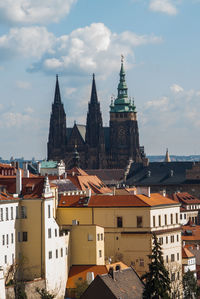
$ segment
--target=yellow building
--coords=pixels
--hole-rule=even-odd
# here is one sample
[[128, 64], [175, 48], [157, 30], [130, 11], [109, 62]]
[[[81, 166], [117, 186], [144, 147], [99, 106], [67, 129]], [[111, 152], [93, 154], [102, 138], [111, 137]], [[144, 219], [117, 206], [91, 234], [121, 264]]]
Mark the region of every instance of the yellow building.
[[[180, 204], [169, 199], [159, 194], [149, 194], [149, 196], [145, 195], [96, 195], [89, 198], [82, 198], [79, 196], [62, 196], [57, 211], [57, 220], [60, 225], [71, 225], [75, 220], [81, 225], [97, 225], [104, 227], [105, 237], [105, 259], [114, 261], [120, 259], [129, 265], [134, 265], [135, 270], [140, 274], [145, 273], [148, 269], [148, 265], [149, 261], [148, 256], [151, 252], [152, 246], [152, 234], [155, 233], [159, 239], [162, 245], [164, 259], [167, 264], [171, 264], [176, 263], [181, 264], [181, 233], [179, 221], [180, 209]], [[83, 253], [79, 251], [80, 256]]]
[[72, 253], [70, 263], [72, 265], [105, 265], [104, 250], [104, 228], [94, 225], [80, 225], [75, 221], [73, 221], [73, 225], [65, 227], [70, 231], [70, 247]]

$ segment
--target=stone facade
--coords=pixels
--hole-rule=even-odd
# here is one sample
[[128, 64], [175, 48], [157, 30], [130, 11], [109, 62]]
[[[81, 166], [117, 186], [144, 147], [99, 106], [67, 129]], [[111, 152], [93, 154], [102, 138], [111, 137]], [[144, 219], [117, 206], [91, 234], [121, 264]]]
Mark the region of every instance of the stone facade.
[[73, 167], [73, 160], [75, 147], [79, 154], [80, 158], [80, 167], [91, 169], [114, 168], [124, 168], [128, 165], [130, 160], [137, 162], [145, 162], [144, 148], [139, 146], [139, 133], [137, 121], [137, 115], [133, 101], [128, 96], [128, 89], [126, 84], [124, 67], [121, 61], [120, 80], [118, 87], [118, 96], [110, 105], [110, 127], [103, 127], [102, 116], [96, 90], [95, 76], [93, 74], [92, 88], [90, 101], [88, 105], [88, 109], [86, 125], [79, 125], [75, 123], [73, 128], [66, 128], [66, 117], [63, 105], [61, 99], [59, 85], [57, 76], [56, 83], [55, 94], [50, 121], [49, 137], [48, 142], [48, 160], [64, 160], [67, 168]]

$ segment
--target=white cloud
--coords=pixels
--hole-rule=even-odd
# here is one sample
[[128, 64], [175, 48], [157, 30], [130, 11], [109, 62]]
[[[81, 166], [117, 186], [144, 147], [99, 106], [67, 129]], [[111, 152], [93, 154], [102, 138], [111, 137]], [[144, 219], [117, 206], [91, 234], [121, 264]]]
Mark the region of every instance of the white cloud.
[[30, 107], [26, 107], [24, 110], [26, 113], [31, 114], [34, 112], [34, 109]]
[[39, 58], [45, 53], [51, 52], [56, 39], [52, 33], [49, 33], [45, 27], [40, 27], [37, 26], [33, 27], [12, 28], [7, 35], [0, 36], [0, 50], [1, 58], [4, 59], [4, 57], [11, 57], [18, 54], [22, 55], [26, 57], [34, 57]]
[[70, 88], [66, 88], [65, 91], [65, 96], [67, 96], [71, 95], [78, 90], [76, 89], [78, 88], [68, 87]]
[[172, 92], [176, 94], [177, 93], [183, 92], [184, 90], [181, 86], [177, 84], [173, 84], [170, 88]]
[[40, 23], [41, 24], [46, 23], [57, 22], [63, 17], [68, 14], [70, 10], [72, 5], [77, 1], [75, 0], [19, 0], [0, 0], [0, 18], [1, 22], [11, 23], [24, 24], [36, 24]]
[[21, 89], [30, 89], [31, 87], [31, 83], [26, 81], [17, 81], [16, 84], [17, 87]]
[[31, 125], [32, 127], [34, 120], [30, 115], [25, 113], [15, 112], [8, 112], [1, 114], [0, 123], [0, 128], [21, 128], [24, 126]]
[[80, 74], [90, 73], [98, 71], [98, 74], [105, 76], [114, 70], [118, 70], [120, 56], [123, 52], [125, 58], [130, 58], [129, 62], [134, 59], [134, 48], [141, 45], [153, 43], [159, 43], [163, 40], [161, 38], [153, 35], [138, 35], [130, 31], [122, 32], [121, 34], [113, 33], [102, 23], [94, 23], [89, 26], [77, 29], [73, 31], [68, 35], [62, 36], [56, 39], [50, 53], [42, 58], [38, 63], [34, 64], [30, 67], [30, 71], [41, 69], [47, 72], [63, 72], [72, 75], [77, 74], [82, 75]]
[[173, 1], [167, 0], [151, 0], [149, 6], [149, 8], [151, 11], [160, 12], [170, 15], [175, 15], [177, 14], [177, 10], [176, 6], [171, 2]]

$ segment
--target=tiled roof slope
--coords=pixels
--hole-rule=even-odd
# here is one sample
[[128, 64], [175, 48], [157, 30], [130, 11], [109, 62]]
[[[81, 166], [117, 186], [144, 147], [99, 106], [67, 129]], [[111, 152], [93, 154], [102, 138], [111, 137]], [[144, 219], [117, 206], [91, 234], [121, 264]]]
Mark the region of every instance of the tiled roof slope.
[[170, 196], [172, 199], [183, 204], [200, 204], [200, 199], [199, 199], [196, 197], [186, 192], [177, 192], [179, 193], [175, 193]]
[[[44, 182], [44, 177], [33, 177], [29, 178], [22, 178], [22, 194], [24, 198], [41, 198], [43, 192]], [[15, 177], [10, 178], [4, 177], [5, 178], [0, 178], [0, 186], [4, 186], [6, 188], [7, 192], [11, 194], [15, 194], [16, 192], [16, 181]], [[30, 191], [30, 187], [32, 188], [31, 193]]]
[[[150, 197], [143, 195], [93, 195], [88, 201], [88, 207], [146, 207], [168, 205], [177, 205], [177, 203], [172, 200], [161, 195], [157, 193], [153, 193]], [[78, 195], [76, 196], [61, 196], [61, 198], [59, 202], [59, 207], [79, 207], [84, 206], [84, 201], [82, 201], [83, 197]]]
[[93, 272], [94, 274], [94, 278], [98, 275], [105, 274], [109, 272], [110, 267], [116, 268], [116, 266], [120, 266], [120, 269], [124, 269], [128, 268], [128, 266], [121, 262], [118, 262], [114, 263], [106, 265], [75, 265], [71, 266], [68, 277], [67, 286], [67, 288], [74, 288], [75, 286], [75, 282], [81, 279], [82, 280], [86, 280], [88, 271], [89, 272]]
[[123, 180], [124, 176], [124, 169], [86, 169], [86, 172], [91, 175], [95, 175], [99, 177], [105, 184], [110, 185], [115, 185], [119, 183]]
[[117, 298], [126, 299], [141, 299], [143, 293], [144, 285], [136, 273], [132, 268], [129, 268], [118, 271], [114, 271], [114, 279], [108, 274], [98, 275], [95, 279], [89, 286], [80, 298], [81, 299], [98, 299], [102, 298], [107, 299], [113, 299]]
[[193, 258], [194, 256], [194, 255], [190, 250], [185, 247], [183, 247], [182, 250], [182, 258]]
[[79, 168], [74, 168], [69, 171], [68, 172], [68, 179], [79, 189], [84, 191], [87, 189], [91, 189], [92, 191], [92, 193], [99, 194], [108, 193], [112, 193], [112, 190], [107, 187], [97, 176], [92, 175], [88, 175], [86, 172]]
[[145, 166], [141, 163], [132, 163], [126, 182], [127, 185], [147, 186], [156, 185], [170, 185], [186, 183], [190, 183], [186, 178], [186, 170], [192, 168], [194, 162], [150, 162], [148, 166]]

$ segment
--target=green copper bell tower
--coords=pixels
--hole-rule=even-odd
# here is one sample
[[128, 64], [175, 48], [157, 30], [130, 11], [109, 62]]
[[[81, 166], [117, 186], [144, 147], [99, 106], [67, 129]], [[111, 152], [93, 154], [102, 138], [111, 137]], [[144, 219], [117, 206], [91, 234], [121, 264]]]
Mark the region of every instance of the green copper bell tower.
[[142, 160], [139, 143], [139, 133], [138, 128], [136, 108], [134, 104], [133, 100], [128, 97], [128, 88], [126, 83], [124, 65], [124, 58], [125, 57], [121, 56], [121, 60], [120, 79], [118, 86], [118, 94], [116, 99], [111, 101], [110, 110], [110, 144], [111, 168], [120, 168], [125, 168], [127, 165], [130, 159], [136, 162], [141, 162]]

